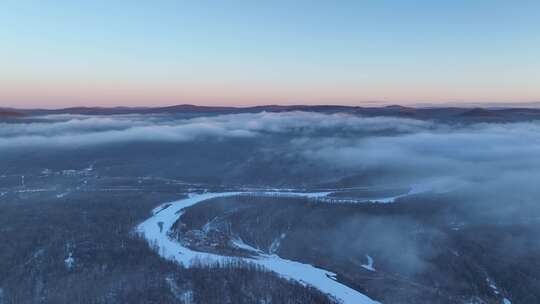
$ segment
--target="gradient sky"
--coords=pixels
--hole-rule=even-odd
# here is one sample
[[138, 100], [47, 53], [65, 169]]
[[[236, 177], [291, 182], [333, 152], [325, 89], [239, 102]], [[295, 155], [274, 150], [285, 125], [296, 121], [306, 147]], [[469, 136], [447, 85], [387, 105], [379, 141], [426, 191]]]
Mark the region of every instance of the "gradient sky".
[[540, 1], [516, 0], [391, 1], [385, 0], [357, 1], [142, 1], [47, 1], [1, 0], [0, 8], [0, 106], [20, 107], [111, 106], [164, 105], [186, 103], [214, 105], [293, 104], [394, 104], [481, 102], [523, 102], [540, 101]]

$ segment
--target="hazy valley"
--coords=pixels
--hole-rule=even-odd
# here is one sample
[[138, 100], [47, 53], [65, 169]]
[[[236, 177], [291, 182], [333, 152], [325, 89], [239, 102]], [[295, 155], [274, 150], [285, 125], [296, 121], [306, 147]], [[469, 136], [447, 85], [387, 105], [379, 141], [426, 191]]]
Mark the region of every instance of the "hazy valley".
[[536, 184], [540, 177], [540, 112], [534, 109], [518, 109], [309, 107], [305, 106], [238, 108], [181, 106], [168, 108], [98, 108], [53, 110], [4, 110], [0, 122], [0, 303], [437, 303], [535, 303], [540, 301], [540, 242], [537, 237], [540, 226], [539, 191]]

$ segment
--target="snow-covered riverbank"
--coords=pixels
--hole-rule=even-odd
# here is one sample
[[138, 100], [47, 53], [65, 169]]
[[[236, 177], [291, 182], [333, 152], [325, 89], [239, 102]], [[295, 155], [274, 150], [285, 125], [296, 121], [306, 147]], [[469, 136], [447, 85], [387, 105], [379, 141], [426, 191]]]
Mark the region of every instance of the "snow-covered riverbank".
[[[157, 246], [162, 257], [180, 262], [189, 268], [194, 259], [200, 261], [216, 261], [232, 258], [215, 254], [195, 251], [183, 246], [178, 242], [169, 238], [167, 233], [182, 214], [183, 209], [209, 199], [228, 196], [241, 195], [284, 196], [298, 196], [314, 198], [327, 196], [328, 192], [309, 193], [291, 192], [222, 192], [220, 193], [208, 193], [192, 195], [185, 199], [163, 205], [155, 209], [152, 216], [137, 227], [137, 231], [144, 236], [149, 243]], [[240, 258], [262, 266], [286, 278], [310, 285], [332, 296], [346, 304], [371, 304], [378, 303], [361, 293], [336, 281], [334, 273], [314, 267], [311, 265], [283, 259], [276, 255], [268, 255], [260, 253], [252, 258]]]

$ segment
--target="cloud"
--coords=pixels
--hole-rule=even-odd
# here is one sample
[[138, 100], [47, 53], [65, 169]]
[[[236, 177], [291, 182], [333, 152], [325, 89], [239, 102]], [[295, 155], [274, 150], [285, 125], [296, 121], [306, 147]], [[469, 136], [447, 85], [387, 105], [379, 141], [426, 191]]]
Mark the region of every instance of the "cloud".
[[20, 123], [6, 123], [0, 124], [0, 148], [35, 147], [62, 147], [95, 145], [119, 142], [144, 141], [184, 142], [204, 138], [220, 138], [251, 137], [267, 133], [277, 133], [315, 135], [324, 130], [350, 134], [361, 132], [413, 132], [430, 127], [429, 123], [417, 120], [388, 118], [363, 118], [350, 115], [338, 114], [327, 115], [323, 114], [298, 112], [286, 113], [269, 113], [263, 112], [252, 114], [238, 114], [203, 117], [188, 119], [164, 115], [133, 115], [99, 116], [64, 115], [48, 116], [39, 119], [24, 120]]
[[345, 168], [363, 170], [378, 168], [388, 168], [398, 172], [413, 172], [419, 176], [425, 175], [429, 177], [437, 176], [482, 177], [489, 178], [495, 176], [499, 173], [509, 173], [513, 171], [540, 169], [540, 141], [538, 137], [540, 133], [540, 123], [509, 123], [507, 124], [477, 124], [462, 126], [439, 125], [432, 128], [410, 133], [393, 136], [372, 136], [354, 139], [339, 137], [329, 137], [322, 140], [314, 140], [308, 137], [296, 138], [293, 143], [297, 150], [307, 158], [325, 162]]
[[[90, 147], [115, 143], [140, 142], [189, 142], [199, 140], [224, 140], [236, 138], [251, 139], [264, 139], [251, 142], [253, 151], [263, 151], [264, 161], [270, 163], [284, 157], [295, 161], [298, 170], [302, 170], [302, 163], [314, 163], [331, 173], [320, 178], [335, 178], [357, 174], [370, 174], [376, 171], [390, 172], [394, 179], [408, 184], [429, 182], [447, 185], [453, 180], [457, 185], [503, 178], [502, 176], [518, 176], [540, 171], [540, 122], [451, 124], [391, 117], [364, 117], [347, 114], [330, 114], [299, 112], [273, 113], [261, 112], [188, 118], [172, 115], [126, 115], [102, 116], [61, 115], [27, 119], [17, 123], [0, 123], [0, 150], [16, 150], [22, 148], [42, 148], [61, 149], [67, 147]], [[332, 176], [337, 170], [341, 172], [341, 176]]]
[[114, 143], [146, 141], [147, 142], [184, 142], [202, 138], [250, 137], [255, 135], [247, 130], [229, 128], [225, 125], [202, 121], [172, 119], [167, 117], [147, 116], [126, 116], [89, 117], [79, 116], [72, 117], [68, 116], [64, 119], [33, 122], [33, 121], [14, 124], [4, 124], [0, 126], [0, 148], [42, 147], [57, 148], [80, 146], [91, 146]]
[[431, 122], [419, 120], [389, 117], [363, 117], [340, 113], [334, 114], [327, 114], [308, 112], [293, 112], [275, 113], [261, 112], [253, 114], [243, 114], [225, 115], [213, 117], [196, 118], [194, 121], [203, 121], [221, 125], [231, 128], [243, 129], [254, 131], [279, 133], [290, 132], [302, 132], [308, 134], [312, 134], [316, 131], [325, 130], [348, 133], [353, 132], [378, 132], [382, 131], [405, 132], [415, 132], [433, 127]]

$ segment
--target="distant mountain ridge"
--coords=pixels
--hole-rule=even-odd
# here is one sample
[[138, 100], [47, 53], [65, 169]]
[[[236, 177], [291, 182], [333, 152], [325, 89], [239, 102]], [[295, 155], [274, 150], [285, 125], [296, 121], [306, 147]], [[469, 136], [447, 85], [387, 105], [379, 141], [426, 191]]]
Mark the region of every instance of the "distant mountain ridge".
[[60, 109], [0, 109], [0, 116], [11, 117], [27, 115], [33, 116], [38, 115], [66, 114], [89, 115], [154, 114], [230, 114], [268, 112], [283, 112], [300, 111], [332, 114], [333, 113], [343, 113], [366, 116], [383, 116], [402, 117], [418, 119], [483, 121], [504, 121], [531, 120], [540, 119], [540, 109], [534, 108], [497, 108], [491, 109], [478, 107], [474, 108], [464, 107], [411, 107], [396, 105], [372, 107], [334, 105], [266, 105], [246, 107], [212, 106], [203, 106], [188, 104], [183, 104], [174, 106], [156, 107], [76, 107]]
[[26, 115], [20, 112], [8, 110], [4, 110], [0, 109], [0, 118], [16, 118], [25, 116]]

